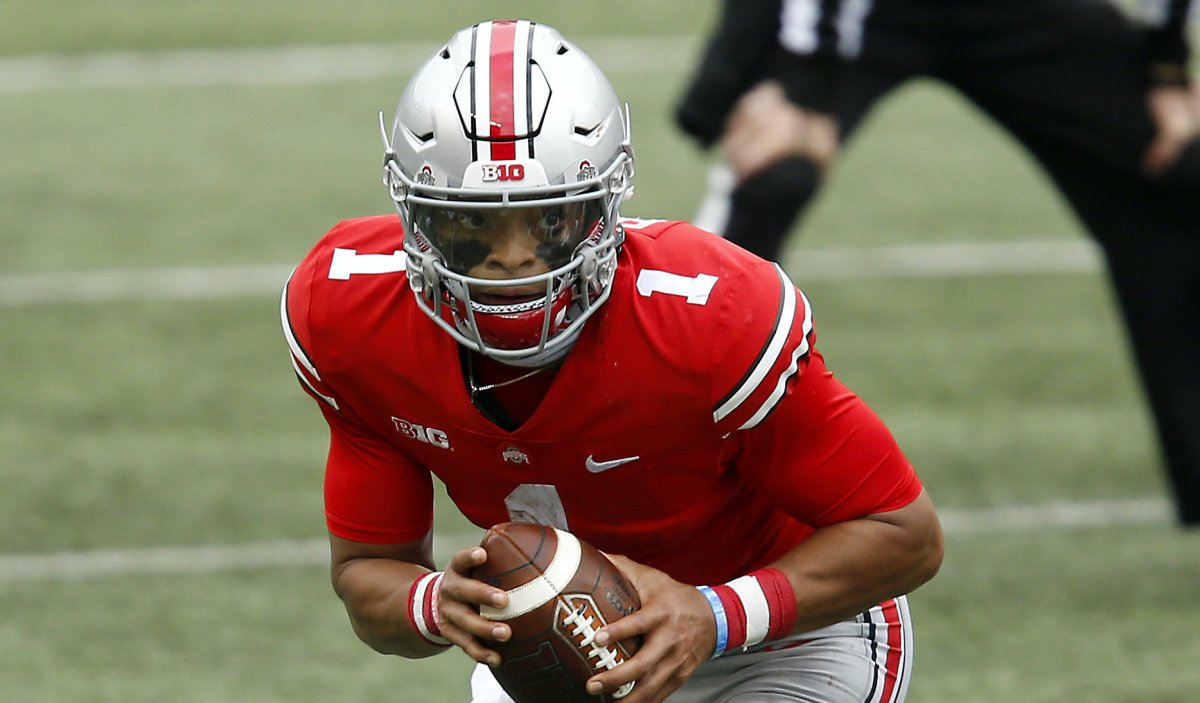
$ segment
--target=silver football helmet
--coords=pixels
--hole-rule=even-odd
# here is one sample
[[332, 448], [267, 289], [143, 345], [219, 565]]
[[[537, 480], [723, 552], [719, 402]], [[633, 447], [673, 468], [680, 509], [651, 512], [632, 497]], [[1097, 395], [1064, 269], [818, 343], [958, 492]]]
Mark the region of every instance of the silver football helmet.
[[[551, 27], [524, 20], [484, 22], [459, 31], [415, 72], [399, 102], [390, 136], [380, 118], [386, 148], [384, 180], [404, 222], [408, 277], [420, 308], [461, 344], [514, 366], [539, 366], [562, 358], [577, 338], [584, 323], [609, 296], [623, 234], [618, 222], [620, 204], [632, 193], [633, 157], [627, 108], [623, 111], [609, 82], [593, 61]], [[478, 276], [478, 268], [490, 253], [489, 245], [470, 234], [515, 223], [537, 241], [537, 256], [550, 268], [543, 273], [499, 280]], [[527, 294], [509, 298], [504, 295], [519, 288]]]

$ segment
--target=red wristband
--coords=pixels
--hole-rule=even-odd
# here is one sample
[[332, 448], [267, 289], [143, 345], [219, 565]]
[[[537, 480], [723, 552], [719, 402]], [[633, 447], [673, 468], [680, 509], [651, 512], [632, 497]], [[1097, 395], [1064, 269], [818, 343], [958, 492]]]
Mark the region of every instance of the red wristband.
[[758, 570], [724, 584], [711, 587], [719, 598], [727, 619], [728, 635], [726, 650], [731, 652], [785, 637], [790, 634], [796, 618], [796, 606], [794, 590], [784, 574], [777, 569], [767, 568]]
[[774, 568], [766, 568], [751, 573], [758, 580], [768, 601], [768, 607], [771, 613], [771, 622], [766, 640], [771, 641], [783, 638], [790, 634], [796, 619], [796, 601], [793, 587], [783, 572]]
[[409, 623], [414, 631], [429, 644], [440, 647], [450, 646], [450, 642], [442, 637], [438, 623], [437, 605], [438, 591], [443, 574], [442, 572], [428, 572], [414, 581], [409, 593], [407, 612]]

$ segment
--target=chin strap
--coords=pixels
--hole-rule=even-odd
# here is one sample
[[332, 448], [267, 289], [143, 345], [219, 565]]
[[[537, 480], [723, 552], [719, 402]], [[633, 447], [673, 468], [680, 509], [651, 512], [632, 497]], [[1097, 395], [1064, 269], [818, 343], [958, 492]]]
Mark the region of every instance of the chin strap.
[[552, 349], [548, 349], [518, 358], [500, 357], [489, 353], [486, 348], [478, 351], [506, 365], [522, 368], [532, 368], [548, 366], [560, 362], [567, 354], [573, 346], [575, 340], [582, 330], [580, 328], [569, 332], [571, 339], [560, 344]]

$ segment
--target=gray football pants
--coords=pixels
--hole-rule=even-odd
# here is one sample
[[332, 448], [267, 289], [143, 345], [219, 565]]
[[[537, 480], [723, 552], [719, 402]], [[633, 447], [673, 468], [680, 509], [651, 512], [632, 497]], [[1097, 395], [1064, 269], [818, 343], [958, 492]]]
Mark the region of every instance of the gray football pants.
[[[913, 633], [906, 597], [899, 597], [875, 607], [853, 619], [738, 654], [725, 656], [702, 665], [682, 688], [668, 698], [668, 703], [902, 703], [905, 699], [912, 667]], [[514, 703], [498, 685], [486, 666], [478, 664], [472, 676], [472, 703]]]

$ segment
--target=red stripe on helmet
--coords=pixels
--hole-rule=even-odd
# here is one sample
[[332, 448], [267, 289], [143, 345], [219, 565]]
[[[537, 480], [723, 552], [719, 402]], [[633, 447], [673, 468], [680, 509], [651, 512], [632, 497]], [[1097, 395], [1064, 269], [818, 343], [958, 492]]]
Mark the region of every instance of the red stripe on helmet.
[[490, 146], [492, 160], [512, 160], [516, 158], [515, 128], [514, 83], [514, 48], [517, 23], [513, 21], [497, 21], [492, 24], [490, 67], [490, 129], [489, 134], [492, 139], [508, 139], [508, 141], [492, 141]]

